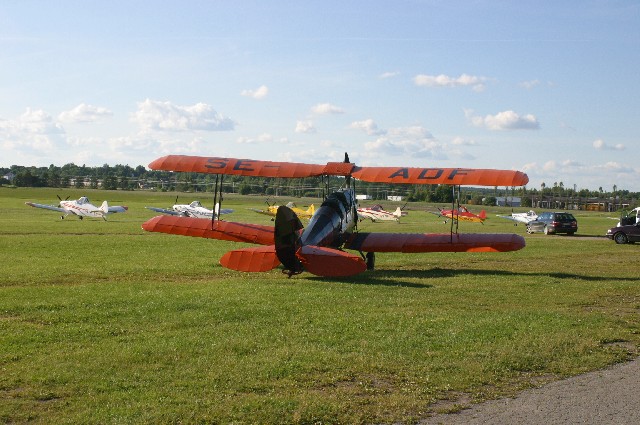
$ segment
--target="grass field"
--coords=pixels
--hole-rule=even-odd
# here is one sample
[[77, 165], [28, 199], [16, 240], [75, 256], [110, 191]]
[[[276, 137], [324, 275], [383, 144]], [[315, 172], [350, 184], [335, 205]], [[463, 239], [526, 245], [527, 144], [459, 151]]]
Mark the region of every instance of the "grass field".
[[[640, 291], [637, 262], [640, 245], [617, 245], [601, 236], [616, 223], [604, 213], [574, 212], [580, 224], [577, 236], [526, 235], [523, 227], [495, 217], [508, 209], [489, 209], [486, 225], [461, 223], [460, 232], [513, 232], [525, 235], [528, 247], [515, 253], [431, 254], [378, 254], [376, 270], [343, 280], [326, 279], [304, 274], [287, 279], [279, 270], [255, 275], [231, 271], [218, 266], [218, 258], [240, 244], [143, 232], [141, 223], [155, 214], [143, 206], [170, 206], [175, 201], [175, 193], [122, 192], [0, 188], [0, 257], [3, 265], [0, 286], [0, 423], [34, 423], [412, 423], [434, 412], [454, 412], [474, 402], [509, 394], [545, 382], [593, 370], [637, 356], [640, 351]], [[25, 201], [55, 203], [56, 195], [76, 197], [86, 195], [98, 206], [102, 200], [129, 206], [129, 212], [110, 216], [108, 221], [59, 217], [57, 213], [24, 206]], [[424, 210], [434, 206], [415, 204], [401, 224], [361, 222], [360, 231], [447, 232], [450, 227]], [[264, 198], [227, 197], [224, 207], [237, 210], [224, 219], [269, 224], [269, 219], [246, 209], [264, 206]], [[195, 194], [179, 194], [182, 202], [198, 199]], [[211, 204], [211, 194], [199, 199]]]

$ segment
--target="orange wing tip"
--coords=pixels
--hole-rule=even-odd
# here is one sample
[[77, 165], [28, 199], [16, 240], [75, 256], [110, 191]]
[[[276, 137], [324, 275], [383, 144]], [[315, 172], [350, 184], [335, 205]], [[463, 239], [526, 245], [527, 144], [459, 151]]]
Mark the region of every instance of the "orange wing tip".
[[249, 248], [230, 251], [221, 257], [220, 263], [223, 267], [238, 271], [249, 272], [265, 272], [271, 270], [281, 264], [276, 255], [275, 246], [262, 246], [255, 248]]
[[317, 276], [330, 277], [344, 277], [358, 274], [366, 270], [366, 264], [361, 257], [341, 251], [333, 249], [308, 245], [303, 247], [298, 251], [297, 256], [303, 265], [305, 270]]

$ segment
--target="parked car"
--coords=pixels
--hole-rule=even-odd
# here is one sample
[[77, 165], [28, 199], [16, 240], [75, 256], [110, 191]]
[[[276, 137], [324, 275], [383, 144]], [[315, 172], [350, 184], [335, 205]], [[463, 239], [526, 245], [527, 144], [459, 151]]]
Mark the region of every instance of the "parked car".
[[527, 233], [542, 232], [546, 234], [567, 233], [565, 234], [572, 235], [578, 231], [577, 219], [571, 214], [566, 212], [544, 212], [539, 214], [536, 220], [529, 222], [526, 227]]
[[640, 223], [635, 223], [637, 224], [619, 226], [609, 229], [606, 234], [606, 237], [613, 240], [618, 244], [624, 244], [629, 243], [640, 242]]

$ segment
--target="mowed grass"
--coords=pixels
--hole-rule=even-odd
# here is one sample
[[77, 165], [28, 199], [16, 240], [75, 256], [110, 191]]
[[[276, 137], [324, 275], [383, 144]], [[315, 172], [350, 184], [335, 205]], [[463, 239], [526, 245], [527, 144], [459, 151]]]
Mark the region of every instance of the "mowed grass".
[[[576, 212], [580, 228], [577, 236], [526, 235], [523, 227], [495, 217], [495, 213], [509, 213], [511, 209], [490, 209], [486, 224], [460, 223], [459, 232], [513, 232], [525, 235], [528, 247], [515, 253], [463, 254], [378, 254], [375, 271], [344, 279], [326, 279], [304, 274], [287, 279], [278, 269], [260, 274], [239, 273], [220, 267], [217, 259], [240, 244], [143, 232], [141, 223], [155, 215], [143, 206], [171, 206], [176, 194], [153, 193], [0, 188], [0, 252], [3, 268], [0, 284], [0, 422], [11, 423], [412, 423], [436, 411], [454, 411], [469, 403], [508, 394], [540, 383], [597, 369], [638, 356], [640, 344], [640, 292], [637, 263], [640, 245], [619, 246], [601, 236], [616, 222], [603, 213]], [[58, 213], [26, 207], [24, 201], [56, 203], [56, 194], [76, 198], [85, 194], [98, 206], [102, 200], [130, 206], [128, 213], [109, 216], [109, 220], [60, 218]], [[362, 222], [359, 231], [410, 232], [448, 232], [449, 225], [423, 210], [436, 208], [416, 203], [400, 224]], [[228, 196], [223, 206], [237, 210], [224, 219], [268, 224], [270, 219], [247, 210], [265, 206], [263, 198]], [[181, 203], [199, 199], [211, 205], [211, 194], [179, 194]], [[299, 207], [314, 200], [301, 200]]]

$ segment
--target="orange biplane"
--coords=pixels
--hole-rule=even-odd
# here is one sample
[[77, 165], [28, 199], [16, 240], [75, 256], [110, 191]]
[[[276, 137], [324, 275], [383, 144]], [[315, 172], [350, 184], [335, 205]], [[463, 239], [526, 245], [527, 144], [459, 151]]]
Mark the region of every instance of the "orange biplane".
[[[527, 175], [522, 172], [507, 170], [444, 168], [359, 167], [350, 162], [346, 153], [344, 162], [332, 162], [322, 165], [226, 158], [171, 155], [154, 160], [148, 167], [154, 170], [207, 173], [219, 175], [233, 175], [287, 178], [298, 178], [322, 176], [345, 176], [345, 187], [328, 195], [305, 229], [293, 210], [281, 205], [277, 211], [274, 226], [211, 220], [186, 217], [157, 216], [142, 224], [142, 228], [147, 231], [257, 244], [262, 246], [238, 249], [228, 252], [219, 260], [222, 266], [235, 270], [249, 272], [268, 271], [282, 264], [285, 273], [290, 276], [306, 271], [319, 276], [337, 277], [354, 275], [374, 267], [376, 252], [424, 253], [429, 252], [502, 252], [518, 250], [525, 246], [524, 237], [513, 234], [475, 234], [371, 233], [357, 232], [356, 224], [358, 220], [355, 192], [350, 186], [351, 178], [371, 182], [393, 183], [500, 186], [523, 186], [529, 181]], [[355, 250], [359, 255], [348, 253], [342, 249]]]

